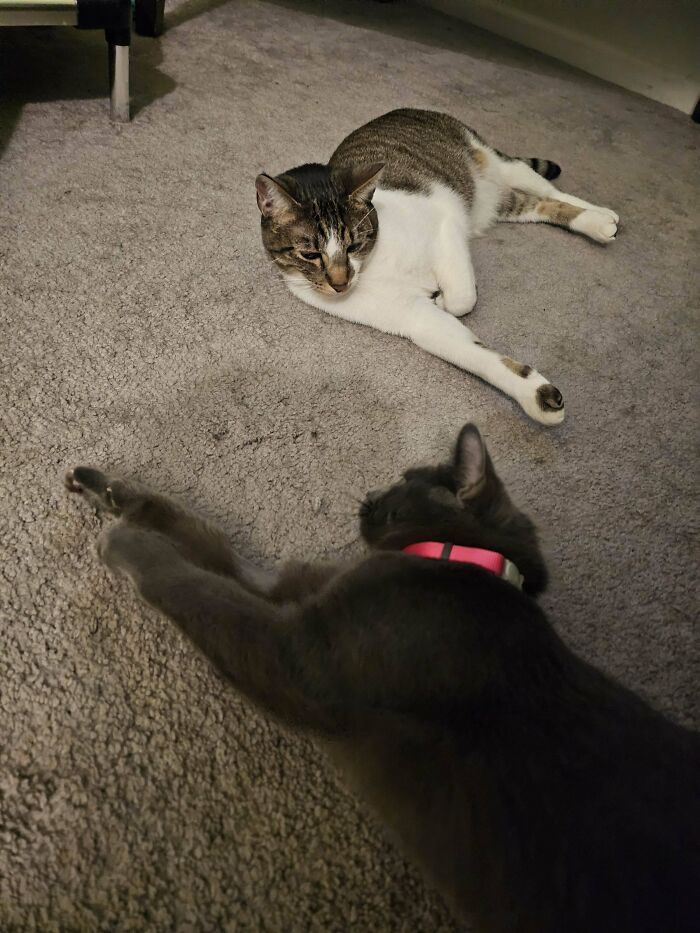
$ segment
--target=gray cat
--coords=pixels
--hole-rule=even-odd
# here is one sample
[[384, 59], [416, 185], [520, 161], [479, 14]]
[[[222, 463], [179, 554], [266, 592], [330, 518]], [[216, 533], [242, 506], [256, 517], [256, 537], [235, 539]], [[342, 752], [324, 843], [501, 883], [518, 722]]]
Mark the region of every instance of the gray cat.
[[411, 469], [388, 491], [369, 493], [360, 510], [360, 529], [371, 550], [362, 560], [323, 564], [293, 563], [276, 572], [259, 569], [234, 551], [222, 533], [162, 495], [82, 466], [68, 473], [67, 486], [121, 519], [100, 537], [100, 554], [111, 569], [128, 575], [143, 598], [173, 619], [236, 690], [284, 723], [312, 734], [322, 743], [351, 785], [374, 806], [399, 842], [443, 892], [459, 916], [471, 915], [481, 933], [697, 933], [700, 914], [700, 736], [664, 718], [642, 700], [577, 657], [560, 639], [533, 598], [546, 587], [546, 571], [533, 523], [514, 506], [497, 476], [478, 431], [469, 424], [460, 433], [453, 458], [440, 466]]
[[559, 167], [547, 160], [510, 158], [489, 145], [472, 130], [448, 114], [406, 109], [393, 111], [356, 130], [339, 145], [327, 165], [306, 164], [274, 177], [262, 174], [255, 180], [264, 246], [292, 292], [307, 303], [340, 317], [408, 338], [426, 350], [486, 380], [517, 400], [530, 417], [548, 426], [560, 423], [565, 415], [561, 393], [534, 369], [484, 347], [472, 332], [455, 319], [473, 310], [477, 295], [468, 241], [497, 221], [555, 224], [605, 244], [615, 239], [619, 217], [614, 212], [558, 191], [549, 179], [558, 177]]

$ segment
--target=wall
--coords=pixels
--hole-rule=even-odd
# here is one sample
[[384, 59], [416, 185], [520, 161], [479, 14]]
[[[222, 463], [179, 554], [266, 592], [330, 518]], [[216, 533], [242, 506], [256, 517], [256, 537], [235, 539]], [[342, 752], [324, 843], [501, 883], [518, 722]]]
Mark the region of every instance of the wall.
[[700, 0], [550, 0], [420, 0], [423, 4], [437, 9], [557, 58], [593, 74], [691, 114], [700, 96]]

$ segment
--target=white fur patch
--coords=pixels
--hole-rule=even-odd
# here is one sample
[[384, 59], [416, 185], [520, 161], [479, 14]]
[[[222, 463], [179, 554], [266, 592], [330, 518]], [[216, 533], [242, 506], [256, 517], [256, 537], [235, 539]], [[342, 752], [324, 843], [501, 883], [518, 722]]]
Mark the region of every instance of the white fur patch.
[[335, 232], [336, 231], [332, 231], [326, 243], [325, 252], [329, 260], [332, 260], [343, 253], [342, 245]]
[[596, 209], [585, 209], [570, 223], [570, 230], [583, 234], [600, 243], [607, 244], [614, 240], [617, 232], [617, 224], [610, 213], [604, 213]]

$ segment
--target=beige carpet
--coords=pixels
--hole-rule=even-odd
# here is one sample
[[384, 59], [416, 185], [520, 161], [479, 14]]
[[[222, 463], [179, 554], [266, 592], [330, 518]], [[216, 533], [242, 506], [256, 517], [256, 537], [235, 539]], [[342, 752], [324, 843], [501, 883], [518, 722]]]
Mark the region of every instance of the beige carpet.
[[[173, 628], [106, 575], [93, 553], [100, 522], [61, 490], [60, 473], [75, 462], [110, 463], [185, 497], [221, 520], [250, 555], [276, 558], [356, 549], [352, 496], [389, 479], [406, 463], [442, 454], [465, 419], [477, 420], [515, 497], [530, 508], [543, 529], [553, 580], [545, 602], [567, 640], [684, 723], [697, 722], [699, 665], [692, 615], [697, 596], [693, 547], [697, 405], [693, 318], [697, 309], [698, 128], [687, 117], [442, 17], [403, 4], [189, 1], [168, 10], [169, 29], [161, 41], [135, 40], [133, 73], [136, 113], [130, 126], [111, 126], [106, 114], [103, 38], [70, 30], [0, 30], [0, 290], [1, 340], [0, 927], [3, 931], [453, 931], [446, 910], [386, 842], [376, 824], [343, 791], [312, 746], [267, 723], [225, 689]], [[495, 390], [398, 340], [333, 320], [291, 299], [267, 264], [259, 242], [253, 176], [326, 157], [347, 131], [388, 109], [407, 105], [448, 109], [505, 151], [553, 158], [563, 166], [562, 188], [619, 210], [624, 227], [609, 250], [552, 228], [501, 226], [473, 246], [480, 298], [470, 324], [484, 341], [539, 368], [565, 393], [568, 419], [561, 429], [540, 429]]]

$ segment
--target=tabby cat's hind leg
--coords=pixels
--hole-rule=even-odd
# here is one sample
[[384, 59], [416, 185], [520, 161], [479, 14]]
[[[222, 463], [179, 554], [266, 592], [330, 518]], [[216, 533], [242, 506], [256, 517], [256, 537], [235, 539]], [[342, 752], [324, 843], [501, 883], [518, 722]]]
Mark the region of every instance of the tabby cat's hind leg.
[[541, 196], [512, 188], [506, 195], [499, 208], [498, 220], [508, 222], [531, 223], [545, 223], [559, 226], [584, 235], [602, 244], [607, 244], [616, 238], [617, 224], [609, 212], [604, 213], [596, 208], [587, 208], [576, 206], [558, 199]]
[[[571, 206], [576, 207], [606, 215], [615, 227], [614, 233], [605, 240], [594, 237], [600, 242], [609, 242], [614, 238], [619, 220], [618, 214], [609, 208], [598, 206], [572, 195], [560, 191], [546, 178], [536, 171], [527, 162], [542, 162], [546, 160], [534, 160], [500, 159], [500, 173], [502, 181], [506, 186], [524, 193], [537, 195], [541, 198], [558, 201]], [[511, 219], [505, 217], [499, 219]], [[587, 219], [592, 222], [592, 218]]]

